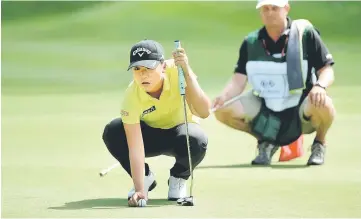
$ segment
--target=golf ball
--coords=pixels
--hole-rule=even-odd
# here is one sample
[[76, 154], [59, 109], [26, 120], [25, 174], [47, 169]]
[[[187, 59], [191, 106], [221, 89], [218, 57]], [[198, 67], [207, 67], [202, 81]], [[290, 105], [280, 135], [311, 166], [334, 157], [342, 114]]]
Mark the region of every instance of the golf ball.
[[146, 207], [147, 204], [145, 199], [140, 199], [138, 202], [138, 207]]

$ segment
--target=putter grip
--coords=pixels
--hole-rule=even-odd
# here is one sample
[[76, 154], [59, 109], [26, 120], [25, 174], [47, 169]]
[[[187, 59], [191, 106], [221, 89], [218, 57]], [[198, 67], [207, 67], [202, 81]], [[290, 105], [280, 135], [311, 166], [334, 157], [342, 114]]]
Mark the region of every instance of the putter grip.
[[[183, 69], [179, 66], [177, 66], [178, 70], [179, 85], [180, 93], [181, 95], [185, 95], [185, 89], [186, 85]], [[177, 49], [181, 47], [180, 41], [179, 40], [175, 40], [174, 42], [175, 44], [175, 48]]]

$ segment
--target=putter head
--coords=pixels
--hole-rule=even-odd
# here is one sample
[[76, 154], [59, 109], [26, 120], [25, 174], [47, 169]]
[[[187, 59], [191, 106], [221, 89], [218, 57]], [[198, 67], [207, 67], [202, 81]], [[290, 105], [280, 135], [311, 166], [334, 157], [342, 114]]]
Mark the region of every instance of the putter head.
[[181, 206], [194, 206], [194, 200], [193, 196], [188, 197], [182, 198], [181, 198], [177, 200], [177, 204]]

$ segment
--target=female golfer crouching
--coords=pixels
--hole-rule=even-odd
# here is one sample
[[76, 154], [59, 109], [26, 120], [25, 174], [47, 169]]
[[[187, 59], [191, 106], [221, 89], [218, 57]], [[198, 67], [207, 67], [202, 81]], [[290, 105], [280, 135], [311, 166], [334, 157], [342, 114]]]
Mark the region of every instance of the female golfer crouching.
[[118, 160], [122, 166], [133, 179], [134, 187], [128, 194], [129, 206], [136, 206], [139, 199], [148, 199], [148, 194], [156, 185], [155, 177], [144, 158], [164, 155], [175, 157], [175, 163], [170, 170], [168, 200], [176, 200], [187, 196], [186, 180], [190, 177], [190, 172], [186, 136], [186, 130], [182, 97], [179, 91], [177, 65], [183, 68], [186, 84], [186, 105], [190, 148], [192, 165], [193, 170], [203, 159], [207, 150], [208, 139], [198, 122], [199, 118], [208, 118], [211, 103], [197, 81], [197, 77], [190, 68], [187, 56], [183, 48], [176, 49], [173, 53], [173, 59], [165, 60], [163, 47], [159, 43], [152, 40], [143, 40], [134, 45], [130, 52], [130, 64], [128, 69], [132, 70], [134, 79], [126, 89], [121, 111], [121, 117], [113, 120], [105, 126], [103, 137], [104, 142], [112, 156]]

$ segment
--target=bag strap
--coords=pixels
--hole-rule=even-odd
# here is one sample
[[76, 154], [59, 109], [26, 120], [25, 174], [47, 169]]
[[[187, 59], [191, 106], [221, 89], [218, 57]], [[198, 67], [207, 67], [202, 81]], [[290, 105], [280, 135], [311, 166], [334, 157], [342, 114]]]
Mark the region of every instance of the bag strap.
[[300, 19], [298, 20], [294, 20], [291, 25], [288, 43], [287, 56], [287, 73], [289, 88], [291, 92], [299, 89], [303, 90], [305, 88], [305, 84], [303, 78], [303, 67], [302, 63], [303, 59], [303, 38], [306, 28], [313, 26], [308, 20], [304, 19]]

